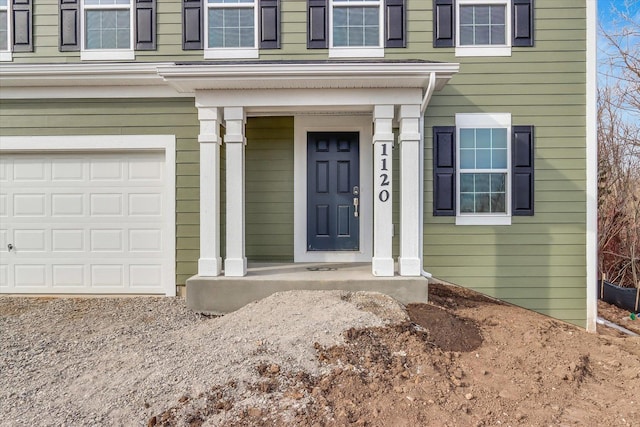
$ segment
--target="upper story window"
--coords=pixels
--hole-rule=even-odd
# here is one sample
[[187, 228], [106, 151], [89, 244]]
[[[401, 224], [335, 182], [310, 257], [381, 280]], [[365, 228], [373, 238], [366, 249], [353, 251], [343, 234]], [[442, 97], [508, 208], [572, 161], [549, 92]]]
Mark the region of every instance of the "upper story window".
[[131, 0], [84, 0], [83, 7], [84, 18], [83, 22], [84, 32], [84, 42], [81, 57], [83, 59], [134, 59], [132, 40], [133, 16], [131, 12], [132, 7]]
[[508, 0], [491, 0], [491, 4], [485, 0], [459, 0], [456, 8], [458, 26], [456, 48], [456, 56], [510, 56], [511, 52], [510, 37], [510, 29], [506, 24], [510, 19], [510, 13], [507, 7]]
[[534, 43], [533, 15], [534, 11], [533, 0], [434, 0], [434, 47], [455, 47], [455, 56], [511, 56], [512, 47], [531, 47]]
[[259, 58], [259, 49], [280, 49], [280, 0], [204, 0], [182, 0], [182, 13], [183, 37], [182, 46], [184, 50], [204, 50], [204, 57], [208, 59]]
[[81, 60], [135, 60], [135, 50], [156, 50], [156, 0], [135, 1], [131, 0], [60, 0], [59, 51], [80, 51]]
[[257, 20], [258, 14], [256, 13], [257, 1], [253, 0], [208, 0], [207, 5], [206, 23], [207, 33], [207, 44], [205, 48], [205, 58], [258, 58], [257, 39]]
[[329, 57], [357, 57], [361, 56], [372, 57], [384, 57], [382, 33], [383, 23], [381, 9], [381, 0], [332, 0], [330, 4], [331, 8], [331, 43]]
[[307, 0], [307, 49], [329, 49], [329, 57], [339, 58], [356, 57], [384, 57], [385, 48], [401, 48], [406, 46], [406, 0]]

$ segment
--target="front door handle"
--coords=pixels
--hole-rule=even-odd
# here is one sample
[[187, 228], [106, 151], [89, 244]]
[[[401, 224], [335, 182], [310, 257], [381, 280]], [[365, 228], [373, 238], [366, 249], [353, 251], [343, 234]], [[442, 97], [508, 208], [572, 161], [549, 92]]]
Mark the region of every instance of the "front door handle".
[[7, 246], [9, 252], [11, 252], [14, 248], [14, 247], [10, 242]]
[[353, 198], [354, 212], [354, 217], [356, 217], [356, 219], [359, 215], [359, 197], [355, 197]]

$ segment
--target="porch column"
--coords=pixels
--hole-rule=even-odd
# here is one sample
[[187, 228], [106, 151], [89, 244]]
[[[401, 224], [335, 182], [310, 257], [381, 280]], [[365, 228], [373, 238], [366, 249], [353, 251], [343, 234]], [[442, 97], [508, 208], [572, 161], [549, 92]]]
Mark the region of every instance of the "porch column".
[[373, 114], [374, 126], [373, 142], [374, 146], [374, 232], [372, 270], [374, 276], [394, 276], [394, 263], [392, 252], [393, 225], [392, 220], [392, 151], [394, 137], [392, 131], [392, 122], [394, 115], [394, 105], [375, 105]]
[[198, 261], [198, 276], [217, 276], [221, 274], [222, 268], [222, 261], [220, 255], [220, 150], [221, 139], [220, 135], [221, 111], [217, 108], [198, 108], [198, 115], [200, 126], [200, 132], [198, 137], [200, 152], [200, 257]]
[[245, 148], [246, 141], [245, 134], [245, 115], [242, 107], [224, 107], [224, 116], [226, 132], [224, 138], [226, 153], [226, 243], [225, 276], [245, 276], [247, 272], [247, 260], [245, 254]]
[[419, 151], [421, 134], [419, 127], [420, 120], [420, 105], [401, 105], [400, 110], [400, 133], [399, 137], [400, 161], [400, 244], [399, 271], [401, 276], [421, 276], [420, 242], [420, 212], [419, 157], [424, 154]]

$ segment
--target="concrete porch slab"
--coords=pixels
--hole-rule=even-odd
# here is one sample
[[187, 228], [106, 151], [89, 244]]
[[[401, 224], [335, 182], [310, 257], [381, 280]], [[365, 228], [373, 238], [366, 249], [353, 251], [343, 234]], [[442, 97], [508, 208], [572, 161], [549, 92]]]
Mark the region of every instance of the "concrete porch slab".
[[423, 277], [405, 277], [397, 275], [393, 277], [377, 277], [371, 274], [371, 263], [291, 263], [287, 264], [277, 263], [249, 263], [247, 276], [241, 277], [207, 277], [193, 276], [186, 281], [186, 300], [188, 308], [198, 312], [210, 314], [222, 314], [234, 311], [249, 303], [266, 297], [277, 292], [293, 290], [326, 290], [371, 291], [379, 292], [389, 295], [403, 303], [418, 302], [426, 302], [428, 293], [428, 280]]

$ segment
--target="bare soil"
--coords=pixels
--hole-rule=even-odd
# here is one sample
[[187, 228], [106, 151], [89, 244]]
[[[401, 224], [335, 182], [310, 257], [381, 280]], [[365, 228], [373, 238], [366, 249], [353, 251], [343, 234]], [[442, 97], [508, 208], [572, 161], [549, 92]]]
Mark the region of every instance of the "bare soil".
[[[185, 426], [213, 425], [218, 426], [478, 426], [501, 425], [553, 426], [560, 425], [597, 426], [637, 426], [640, 418], [640, 338], [630, 337], [602, 326], [595, 335], [568, 324], [485, 297], [468, 290], [440, 285], [430, 285], [430, 303], [408, 305], [404, 318], [388, 300], [343, 294], [323, 311], [338, 304], [353, 304], [353, 308], [339, 314], [348, 319], [358, 311], [385, 319], [378, 325], [367, 317], [333, 329], [326, 322], [319, 325], [322, 335], [304, 336], [300, 325], [314, 322], [312, 307], [298, 296], [276, 299], [243, 311], [248, 320], [254, 312], [260, 319], [264, 337], [236, 331], [226, 339], [228, 346], [252, 345], [252, 352], [240, 352], [238, 360], [189, 371], [194, 378], [173, 378], [182, 375], [178, 370], [157, 379], [172, 388], [170, 398], [140, 401], [134, 398], [145, 390], [130, 392], [135, 405], [123, 401], [114, 409], [110, 402], [102, 402], [106, 414], [92, 408], [95, 421], [114, 425]], [[22, 412], [0, 405], [0, 425], [27, 425], [26, 419], [39, 425], [74, 424], [73, 418], [55, 418], [27, 407]], [[0, 298], [0, 327], [23, 324], [9, 321], [51, 303], [47, 300], [21, 299], [19, 303]], [[214, 320], [186, 314], [188, 326], [200, 343], [204, 329], [212, 331], [226, 318], [225, 330], [234, 329], [238, 323], [232, 314]], [[268, 312], [289, 329], [288, 343], [268, 347], [275, 338], [269, 335]], [[27, 384], [16, 385], [0, 372], [0, 379], [15, 388], [0, 396], [10, 400], [28, 397], [34, 392]], [[187, 364], [202, 351], [218, 351], [205, 346], [178, 353], [173, 365]], [[37, 395], [49, 386], [60, 394], [71, 392], [54, 374], [49, 384], [39, 386], [33, 405], [39, 405]], [[108, 378], [91, 378], [98, 392], [117, 380], [97, 365], [91, 368]], [[309, 348], [303, 363], [282, 355], [292, 349]], [[183, 332], [155, 342], [165, 346], [178, 346]], [[81, 397], [76, 396], [81, 411], [74, 415], [80, 424], [87, 424]], [[113, 337], [112, 358], [123, 352], [116, 333]], [[1, 353], [3, 366], [16, 366], [11, 354]], [[151, 362], [147, 377], [167, 368]], [[613, 308], [600, 306], [604, 316], [621, 316]], [[189, 381], [205, 378], [207, 386], [195, 389]], [[285, 304], [288, 310], [285, 319], [276, 308]], [[155, 313], [147, 321], [153, 324], [161, 314]], [[119, 358], [116, 365], [126, 366], [126, 358]], [[328, 339], [339, 331], [340, 340]], [[123, 322], [111, 315], [109, 322]], [[127, 371], [130, 376], [144, 369]], [[93, 340], [101, 330], [93, 329]], [[50, 362], [60, 372], [55, 359]], [[163, 348], [152, 347], [160, 354]], [[140, 380], [135, 385], [146, 387]], [[54, 407], [53, 412], [65, 412]], [[82, 341], [82, 335], [73, 338]]]

